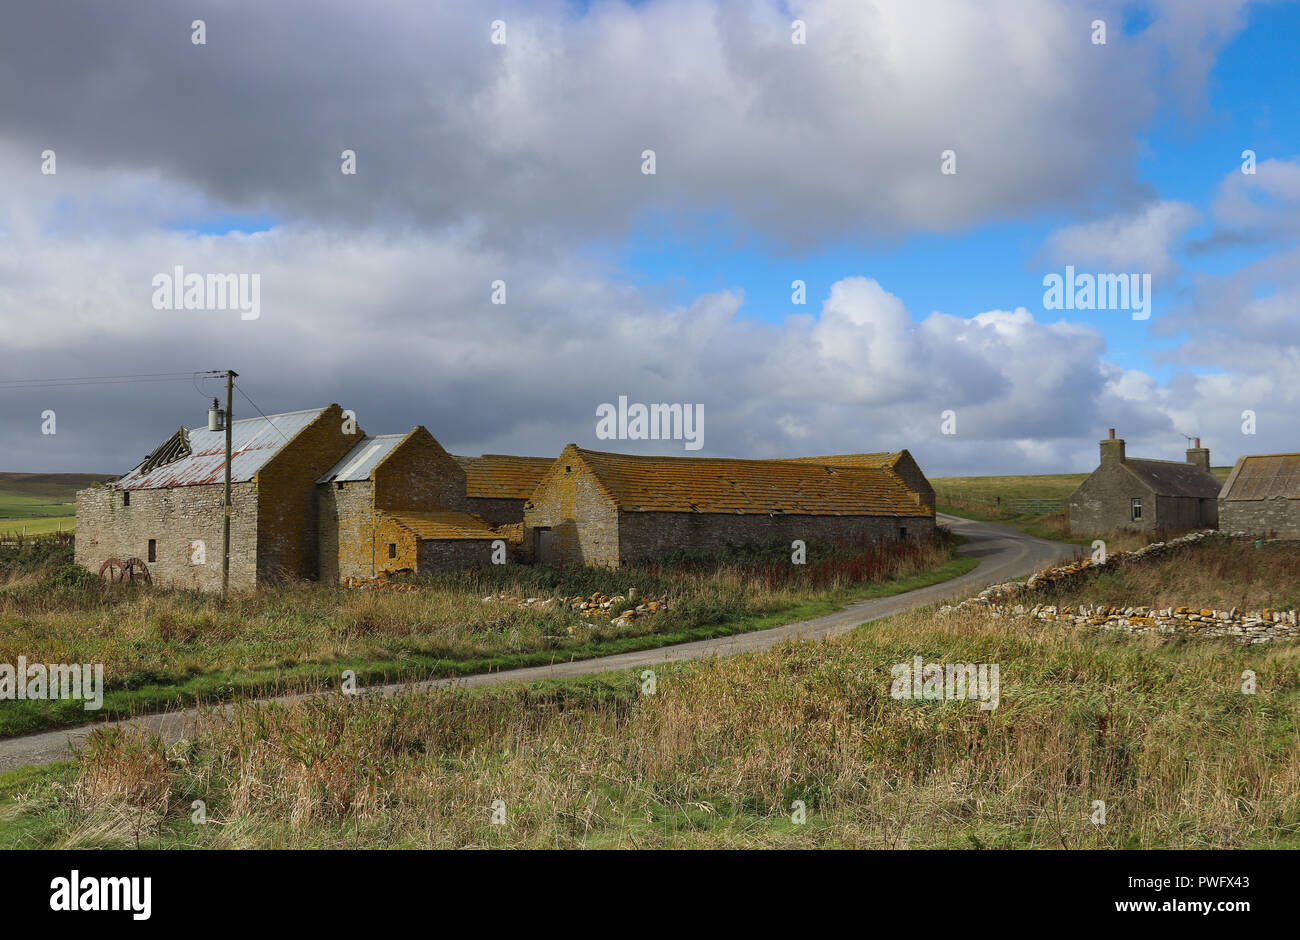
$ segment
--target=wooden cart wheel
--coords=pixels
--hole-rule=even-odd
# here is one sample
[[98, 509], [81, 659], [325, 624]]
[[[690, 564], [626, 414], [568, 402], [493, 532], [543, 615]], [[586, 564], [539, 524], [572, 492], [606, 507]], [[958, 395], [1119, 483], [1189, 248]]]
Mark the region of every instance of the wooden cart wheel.
[[151, 576], [145, 563], [140, 559], [136, 557], [132, 557], [123, 562], [124, 574], [125, 579], [133, 583], [151, 584]]

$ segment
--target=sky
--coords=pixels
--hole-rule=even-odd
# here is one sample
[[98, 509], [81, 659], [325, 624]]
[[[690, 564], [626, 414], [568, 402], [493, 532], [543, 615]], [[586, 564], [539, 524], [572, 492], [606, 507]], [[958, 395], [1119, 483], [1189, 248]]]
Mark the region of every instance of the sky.
[[[1221, 466], [1243, 454], [1300, 451], [1300, 79], [1294, 66], [1300, 3], [1233, 0], [1153, 0], [1147, 3], [1026, 0], [519, 2], [216, 2], [16, 0], [0, 13], [0, 471], [124, 473], [180, 426], [199, 426], [222, 383], [207, 370], [238, 371], [237, 418], [339, 403], [372, 435], [423, 425], [451, 452], [556, 455], [566, 443], [632, 453], [775, 457], [909, 448], [929, 476], [1089, 471], [1111, 426], [1138, 456], [1180, 460], [1195, 435]], [[704, 412], [702, 443], [598, 438], [597, 409], [624, 396], [631, 403], [681, 403]], [[173, 310], [158, 300], [158, 276], [182, 273], [256, 277], [260, 292], [256, 318], [216, 302]], [[1046, 286], [1069, 271], [1149, 285], [1149, 308], [1061, 309]], [[177, 380], [59, 385], [66, 378], [178, 374]]]

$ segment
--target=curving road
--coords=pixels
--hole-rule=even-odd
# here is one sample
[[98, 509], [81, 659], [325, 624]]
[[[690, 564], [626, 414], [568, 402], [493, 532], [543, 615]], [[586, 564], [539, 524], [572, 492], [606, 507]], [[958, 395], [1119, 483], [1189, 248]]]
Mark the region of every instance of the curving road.
[[[888, 597], [863, 600], [826, 615], [770, 629], [628, 653], [464, 677], [370, 687], [365, 690], [389, 696], [415, 690], [455, 686], [468, 687], [571, 677], [628, 669], [640, 669], [664, 663], [766, 649], [788, 640], [811, 640], [841, 634], [872, 620], [931, 603], [971, 595], [990, 585], [1020, 577], [1074, 556], [1077, 546], [1036, 539], [1007, 526], [939, 514], [939, 521], [969, 540], [959, 551], [980, 560], [978, 566], [965, 574], [939, 584]], [[0, 741], [0, 771], [42, 765], [70, 758], [70, 748], [80, 745], [94, 728], [104, 725], [130, 725], [157, 733], [169, 742], [184, 737], [197, 719], [210, 714], [210, 709], [188, 709], [28, 735]], [[292, 695], [266, 700], [288, 704], [310, 696]]]

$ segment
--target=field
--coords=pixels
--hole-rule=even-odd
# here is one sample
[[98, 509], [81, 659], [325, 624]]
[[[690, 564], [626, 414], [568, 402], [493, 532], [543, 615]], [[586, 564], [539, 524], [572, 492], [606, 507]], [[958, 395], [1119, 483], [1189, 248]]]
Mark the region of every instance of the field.
[[109, 478], [105, 475], [87, 474], [54, 474], [0, 473], [0, 538], [16, 535], [34, 535], [73, 530], [75, 522], [75, 491]]
[[[513, 565], [431, 575], [411, 581], [412, 591], [357, 590], [316, 583], [289, 584], [231, 596], [132, 588], [104, 589], [93, 576], [72, 564], [70, 538], [0, 546], [0, 662], [103, 663], [107, 695], [97, 717], [121, 716], [246, 695], [337, 689], [344, 670], [353, 670], [360, 684], [459, 675], [642, 649], [773, 626], [832, 611], [849, 600], [896, 593], [951, 578], [975, 566], [975, 559], [955, 556], [952, 537], [902, 550], [865, 544], [810, 550], [807, 565], [791, 566], [787, 547], [724, 558], [678, 559], [670, 565], [610, 570]], [[80, 701], [0, 701], [0, 737], [88, 721]], [[612, 598], [609, 609], [586, 618], [557, 599], [599, 593]], [[666, 602], [666, 609], [622, 624], [610, 622], [642, 601]]]
[[[98, 733], [78, 762], [0, 777], [0, 845], [19, 847], [576, 847], [1149, 848], [1300, 847], [1300, 656], [1294, 643], [1241, 647], [1225, 641], [1156, 640], [976, 614], [941, 616], [932, 608], [901, 614], [826, 643], [791, 644], [761, 653], [663, 666], [648, 690], [636, 674], [614, 674], [563, 684], [422, 693], [387, 699], [334, 697], [291, 707], [243, 705], [229, 722], [214, 720], [207, 735], [170, 748], [137, 733]], [[1293, 598], [1300, 547], [1291, 543], [1258, 555], [1196, 545], [1133, 576], [1132, 590], [1169, 588], [1194, 605], [1229, 599], [1242, 583], [1265, 597]], [[1001, 704], [988, 712], [972, 701], [918, 701], [890, 696], [892, 666], [918, 656], [929, 662], [998, 664]], [[1256, 694], [1242, 694], [1243, 671], [1259, 676]], [[195, 800], [204, 801], [208, 823], [193, 824]]]
[[[1094, 535], [1070, 535], [1068, 523], [1068, 498], [1087, 477], [1087, 473], [1037, 475], [954, 477], [932, 478], [930, 482], [935, 489], [938, 511], [977, 520], [1002, 522], [1036, 537], [1087, 544], [1093, 540]], [[1109, 534], [1106, 541], [1114, 548], [1131, 548], [1146, 543], [1142, 536]], [[1059, 501], [1060, 508], [1026, 505], [1027, 500]], [[1231, 467], [1216, 467], [1211, 470], [1220, 480], [1226, 480]]]

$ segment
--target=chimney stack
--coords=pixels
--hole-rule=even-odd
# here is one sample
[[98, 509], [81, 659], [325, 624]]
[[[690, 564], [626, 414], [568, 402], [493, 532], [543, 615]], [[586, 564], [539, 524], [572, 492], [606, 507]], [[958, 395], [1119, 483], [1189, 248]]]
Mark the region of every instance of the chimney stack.
[[1125, 441], [1115, 437], [1115, 428], [1110, 428], [1108, 439], [1100, 441], [1100, 460], [1102, 466], [1118, 465], [1125, 462]]
[[1186, 452], [1186, 462], [1195, 466], [1208, 474], [1210, 471], [1210, 454], [1208, 448], [1201, 447], [1201, 442], [1199, 437], [1194, 439], [1194, 448], [1189, 448]]

